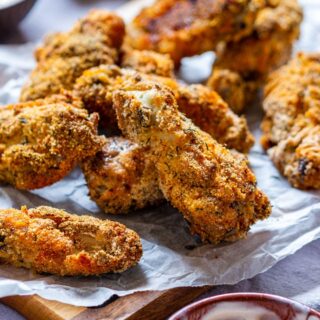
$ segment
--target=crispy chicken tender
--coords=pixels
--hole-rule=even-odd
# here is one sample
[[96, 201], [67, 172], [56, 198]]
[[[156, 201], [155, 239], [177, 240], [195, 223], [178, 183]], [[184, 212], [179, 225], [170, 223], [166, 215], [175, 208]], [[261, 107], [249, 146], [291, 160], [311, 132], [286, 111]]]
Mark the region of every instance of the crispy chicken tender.
[[156, 52], [152, 51], [144, 50], [135, 50], [129, 47], [125, 47], [123, 50], [123, 54], [122, 56], [120, 65], [124, 68], [131, 68], [142, 73], [147, 74], [153, 74], [165, 77], [174, 78], [174, 64], [172, 60], [169, 55], [165, 54], [160, 54]]
[[131, 80], [124, 85], [122, 90], [117, 91], [114, 96], [116, 111], [120, 128], [125, 136], [143, 147], [150, 147], [152, 156], [159, 176], [160, 187], [167, 200], [183, 214], [185, 218], [190, 224], [191, 232], [199, 235], [203, 241], [218, 243], [222, 241], [232, 241], [245, 237], [251, 225], [258, 220], [268, 217], [271, 211], [268, 199], [256, 186], [256, 179], [244, 160], [238, 157], [234, 157], [230, 151], [219, 144], [208, 134], [202, 131], [179, 111], [173, 94], [169, 89], [153, 82], [141, 82]]
[[76, 79], [87, 69], [102, 64], [114, 64], [118, 59], [118, 52], [123, 40], [125, 29], [122, 19], [112, 13], [105, 11], [94, 10], [89, 13], [88, 16], [80, 20], [69, 33], [60, 33], [49, 36], [42, 47], [37, 50], [35, 54], [38, 64], [31, 74], [29, 79], [23, 88], [21, 93], [20, 100], [25, 101], [33, 100], [46, 97], [59, 92], [63, 89], [67, 90], [71, 89]]
[[221, 143], [225, 144], [230, 148], [234, 148], [241, 152], [248, 152], [254, 141], [253, 137], [249, 130], [245, 118], [240, 118], [231, 111], [226, 104], [216, 93], [202, 85], [194, 85], [188, 86], [180, 84], [174, 79], [152, 75], [147, 75], [139, 73], [126, 69], [121, 69], [115, 66], [106, 66], [93, 68], [84, 72], [83, 76], [78, 79], [74, 88], [74, 95], [79, 98], [90, 112], [98, 112], [106, 128], [111, 128], [114, 132], [117, 127], [117, 121], [112, 107], [113, 103], [112, 96], [115, 90], [120, 89], [125, 81], [135, 78], [139, 78], [145, 80], [154, 80], [172, 89], [177, 100], [180, 110], [193, 120], [195, 124], [211, 135]]
[[237, 40], [251, 33], [257, 14], [261, 8], [275, 1], [247, 0], [237, 0], [233, 1], [225, 0], [158, 0], [151, 6], [143, 9], [128, 28], [128, 34], [126, 42], [134, 48], [142, 50], [147, 49], [169, 54], [177, 65], [183, 57], [196, 55], [209, 50], [214, 50], [219, 42], [224, 41]]
[[269, 155], [283, 175], [288, 178], [289, 182], [295, 187], [306, 189], [313, 188], [320, 189], [320, 88], [320, 54], [306, 54], [300, 53], [285, 66], [271, 74], [265, 89], [265, 97], [263, 103], [265, 115], [262, 125], [263, 134], [261, 142], [265, 149], [272, 148], [268, 150]]
[[122, 137], [113, 137], [107, 139], [106, 143], [101, 151], [94, 157], [86, 159], [82, 164], [82, 168], [87, 182], [91, 199], [95, 201], [104, 212], [114, 214], [125, 213], [158, 204], [165, 199], [159, 188], [158, 178], [154, 163], [149, 155], [149, 150], [138, 145]]
[[142, 254], [142, 248], [139, 236], [135, 232], [116, 222], [98, 219], [90, 216], [79, 216], [68, 213], [62, 210], [44, 206], [32, 209], [24, 207], [20, 210], [14, 209], [0, 209], [0, 261], [14, 266], [27, 268], [39, 273], [49, 273], [64, 276], [82, 276], [97, 275], [110, 272], [121, 272], [137, 264]]
[[54, 183], [66, 176], [81, 160], [89, 156], [93, 156], [102, 146], [105, 138], [97, 136], [97, 129], [98, 115], [93, 113], [90, 117], [87, 111], [64, 102], [59, 102], [59, 97], [47, 100], [41, 100], [0, 107], [0, 181], [9, 183], [19, 189], [32, 189], [44, 187]]
[[[274, 2], [273, 6], [262, 9], [257, 15], [252, 34], [238, 41], [227, 42], [217, 48], [216, 53], [217, 57], [213, 69], [213, 73], [208, 82], [208, 86], [218, 92], [235, 112], [240, 113], [246, 105], [252, 103], [256, 95], [257, 91], [265, 81], [269, 73], [287, 62], [290, 58], [294, 41], [298, 38], [300, 31], [300, 25], [302, 18], [302, 10], [296, 0], [279, 0]], [[222, 77], [227, 76], [227, 80]]]

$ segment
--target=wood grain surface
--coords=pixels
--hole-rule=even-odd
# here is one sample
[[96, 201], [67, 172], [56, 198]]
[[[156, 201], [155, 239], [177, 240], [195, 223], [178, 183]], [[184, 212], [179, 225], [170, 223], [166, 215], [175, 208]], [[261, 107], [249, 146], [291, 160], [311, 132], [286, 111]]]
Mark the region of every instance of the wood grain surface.
[[119, 298], [103, 306], [94, 308], [78, 307], [54, 301], [46, 300], [38, 296], [15, 296], [3, 298], [0, 301], [14, 309], [23, 315], [28, 320], [125, 320], [160, 320], [165, 319], [173, 313], [213, 287], [208, 286], [203, 287], [187, 287], [179, 288], [163, 291], [158, 291], [140, 292]]

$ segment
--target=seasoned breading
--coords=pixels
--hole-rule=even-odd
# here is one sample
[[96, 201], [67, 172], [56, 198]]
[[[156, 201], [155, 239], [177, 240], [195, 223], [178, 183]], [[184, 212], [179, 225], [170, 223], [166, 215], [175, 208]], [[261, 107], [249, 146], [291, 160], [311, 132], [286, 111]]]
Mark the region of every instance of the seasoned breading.
[[214, 50], [219, 42], [224, 41], [237, 40], [244, 36], [249, 35], [252, 31], [257, 14], [259, 10], [273, 1], [249, 0], [236, 0], [232, 1], [226, 0], [158, 0], [151, 6], [143, 9], [128, 28], [128, 36], [126, 42], [134, 48], [142, 50], [147, 49], [169, 54], [177, 65], [183, 57], [195, 55], [210, 50]]
[[[208, 82], [208, 86], [218, 92], [226, 101], [229, 104], [230, 108], [238, 113], [242, 111], [246, 105], [252, 103], [257, 94], [257, 90], [262, 86], [265, 81], [268, 74], [288, 61], [291, 55], [293, 44], [299, 35], [302, 16], [302, 10], [296, 0], [281, 0], [275, 2], [274, 7], [267, 7], [259, 11], [257, 15], [252, 34], [238, 41], [232, 41], [219, 46], [216, 51], [216, 59], [213, 70], [213, 73]], [[228, 78], [228, 80], [223, 79], [222, 71]], [[228, 88], [228, 82], [233, 85]], [[239, 99], [235, 98], [239, 95]]]
[[14, 209], [0, 209], [0, 262], [27, 268], [39, 273], [49, 273], [64, 276], [82, 276], [97, 275], [112, 272], [121, 272], [137, 264], [142, 254], [142, 248], [139, 236], [135, 232], [116, 222], [98, 219], [90, 216], [79, 216], [68, 213], [62, 210], [44, 206], [32, 209], [24, 207], [20, 210]]
[[179, 109], [195, 122], [199, 127], [210, 134], [221, 143], [225, 144], [230, 148], [234, 148], [242, 152], [248, 152], [254, 141], [253, 137], [249, 130], [245, 118], [240, 118], [231, 111], [226, 104], [216, 93], [201, 85], [194, 85], [188, 86], [180, 84], [174, 79], [152, 75], [147, 75], [135, 72], [134, 71], [106, 65], [93, 68], [84, 72], [83, 76], [78, 79], [74, 88], [74, 95], [79, 98], [90, 112], [98, 112], [103, 122], [103, 126], [108, 129], [115, 131], [117, 127], [117, 123], [113, 108], [112, 94], [115, 90], [120, 89], [125, 81], [136, 77], [145, 80], [153, 80], [165, 85], [173, 90], [178, 102]]
[[222, 241], [232, 241], [245, 237], [251, 225], [258, 220], [268, 217], [271, 211], [268, 199], [256, 186], [256, 180], [254, 175], [247, 165], [246, 161], [238, 157], [234, 157], [230, 151], [219, 144], [209, 135], [198, 128], [191, 121], [178, 111], [178, 107], [173, 94], [169, 89], [154, 82], [139, 81], [131, 79], [123, 85], [123, 89], [116, 92], [114, 96], [116, 111], [120, 128], [126, 137], [144, 147], [149, 147], [159, 176], [160, 187], [167, 200], [183, 214], [185, 218], [190, 224], [191, 232], [199, 235], [203, 241], [218, 243]]
[[167, 77], [174, 78], [174, 64], [169, 55], [156, 53], [158, 52], [143, 50], [135, 50], [130, 47], [124, 47], [120, 65], [124, 68], [131, 68], [142, 73], [147, 74], [151, 74], [158, 75], [163, 77]]
[[93, 156], [102, 146], [104, 142], [104, 138], [97, 135], [98, 114], [93, 114], [89, 116], [87, 111], [64, 102], [59, 102], [60, 97], [53, 98], [46, 100], [41, 100], [0, 107], [0, 181], [9, 183], [19, 189], [32, 189], [44, 187], [54, 183], [66, 176], [81, 160], [89, 156]]
[[265, 149], [271, 148], [268, 152], [271, 158], [284, 176], [288, 179], [293, 186], [304, 189], [312, 188], [319, 189], [320, 185], [320, 82], [320, 54], [306, 54], [300, 53], [285, 66], [271, 74], [265, 89], [265, 97], [263, 103], [265, 115], [262, 125], [263, 135], [261, 140], [262, 144]]
[[102, 150], [94, 157], [86, 159], [82, 164], [82, 169], [87, 182], [91, 199], [95, 201], [104, 212], [114, 214], [125, 213], [157, 204], [165, 199], [159, 188], [157, 173], [154, 164], [151, 159], [148, 148], [143, 148], [136, 144], [122, 137], [113, 137], [108, 139]]
[[209, 79], [208, 78], [207, 86], [217, 92], [234, 112], [241, 113], [245, 107], [247, 103], [248, 92], [247, 88], [246, 83], [239, 73], [226, 69], [214, 68], [212, 73]]
[[239, 117], [230, 110], [228, 106], [220, 97], [217, 93], [202, 85], [192, 85], [188, 86], [179, 86], [176, 97], [179, 110], [192, 120], [194, 124], [209, 134], [221, 144], [225, 145], [230, 149], [235, 149], [241, 152], [247, 153], [254, 143], [254, 139], [248, 128], [246, 120], [244, 117]]
[[93, 10], [87, 16], [79, 21], [69, 33], [60, 33], [49, 36], [42, 47], [37, 50], [35, 54], [38, 64], [31, 74], [29, 79], [23, 88], [21, 93], [20, 100], [25, 101], [34, 100], [40, 98], [44, 98], [50, 95], [58, 93], [63, 89], [67, 90], [71, 89], [76, 79], [87, 69], [102, 64], [114, 64], [118, 59], [118, 52], [123, 40], [125, 29], [122, 19], [112, 13], [105, 11]]

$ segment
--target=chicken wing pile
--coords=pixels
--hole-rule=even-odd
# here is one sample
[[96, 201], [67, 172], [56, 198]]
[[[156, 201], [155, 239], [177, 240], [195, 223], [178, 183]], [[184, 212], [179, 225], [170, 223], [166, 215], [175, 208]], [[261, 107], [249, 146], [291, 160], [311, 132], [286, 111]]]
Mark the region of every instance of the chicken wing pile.
[[262, 124], [263, 135], [262, 140], [262, 144], [269, 154], [271, 158], [283, 175], [287, 177], [291, 184], [296, 187], [304, 189], [313, 188], [320, 189], [320, 88], [320, 54], [306, 54], [300, 53], [285, 66], [274, 72], [270, 77], [265, 89], [265, 97], [263, 102], [263, 106], [265, 113], [265, 117]]
[[[50, 35], [35, 53], [37, 64], [20, 94], [21, 103], [0, 107], [0, 181], [27, 190], [49, 186], [66, 176], [76, 165], [80, 165], [85, 177], [91, 197], [104, 212], [111, 214], [128, 213], [167, 200], [183, 214], [193, 234], [198, 234], [203, 241], [216, 244], [225, 241], [233, 241], [245, 237], [251, 225], [270, 216], [271, 206], [265, 194], [257, 188], [256, 179], [249, 166], [247, 157], [238, 152], [247, 154], [255, 141], [244, 118], [237, 115], [211, 86], [220, 92], [236, 111], [240, 111], [258, 82], [273, 68], [286, 60], [299, 30], [299, 8], [294, 0], [209, 0], [187, 1], [158, 0], [153, 7], [145, 9], [127, 29], [128, 35], [125, 42], [125, 25], [121, 18], [110, 12], [95, 10], [82, 19], [69, 32]], [[94, 275], [110, 272], [121, 272], [137, 264], [143, 252], [138, 234], [118, 223], [86, 216], [76, 216], [59, 209], [44, 207], [29, 209], [0, 209], [0, 261], [42, 272], [60, 275]], [[183, 57], [200, 53], [207, 50], [217, 50], [216, 70], [208, 86], [197, 84], [188, 85], [175, 78], [174, 67]], [[273, 14], [286, 4], [297, 13], [286, 14], [286, 22], [273, 21]], [[261, 49], [267, 58], [257, 56], [257, 50], [247, 53], [246, 42], [252, 41], [252, 47]], [[305, 174], [309, 172], [310, 160], [305, 158], [301, 165]], [[234, 57], [237, 45], [240, 49], [239, 57]], [[317, 136], [316, 125], [310, 132]], [[285, 34], [291, 35], [284, 42]], [[275, 39], [281, 42], [277, 48]]]
[[117, 131], [117, 122], [113, 107], [113, 94], [116, 90], [121, 88], [124, 82], [129, 79], [137, 77], [146, 80], [153, 80], [163, 84], [169, 87], [174, 91], [180, 110], [193, 120], [196, 125], [213, 136], [217, 141], [241, 152], [248, 152], [254, 143], [254, 139], [248, 128], [246, 121], [243, 117], [239, 117], [230, 110], [225, 102], [213, 91], [201, 85], [183, 85], [171, 78], [157, 76], [152, 74], [148, 75], [127, 69], [122, 69], [113, 65], [103, 65], [90, 69], [84, 72], [82, 76], [77, 81], [74, 87], [74, 96], [81, 100], [86, 108], [91, 112], [97, 112], [100, 114], [104, 127], [112, 131]]
[[70, 32], [53, 34], [47, 38], [43, 46], [36, 51], [35, 56], [38, 64], [32, 73], [28, 81], [22, 90], [20, 100], [26, 101], [44, 98], [56, 93], [60, 93], [61, 89], [71, 89], [75, 80], [88, 68], [99, 65], [103, 63], [114, 63], [118, 60], [119, 50], [124, 36], [125, 28], [124, 24], [121, 18], [112, 13], [105, 11], [93, 10], [89, 15], [78, 22]]
[[58, 209], [47, 207], [40, 207], [31, 209], [22, 206], [21, 210], [13, 209], [0, 209], [0, 262], [9, 263], [19, 267], [24, 267], [40, 273], [49, 273], [64, 276], [70, 276], [75, 275], [80, 276], [97, 275], [109, 272], [121, 272], [137, 264], [142, 254], [142, 248], [139, 236], [135, 232], [116, 222], [98, 219], [90, 216], [77, 216]]
[[166, 199], [183, 214], [185, 218], [190, 224], [191, 231], [199, 235], [203, 241], [218, 243], [222, 241], [233, 241], [245, 236], [250, 226], [259, 219], [263, 219], [269, 216], [271, 209], [268, 199], [256, 186], [256, 179], [244, 160], [233, 156], [232, 153], [218, 143], [208, 134], [202, 131], [179, 111], [173, 92], [156, 82], [139, 81], [139, 79], [130, 79], [120, 90], [115, 93], [115, 107], [120, 127], [125, 136], [144, 147], [149, 147], [159, 176], [159, 185]]
[[137, 49], [147, 49], [169, 54], [178, 66], [183, 57], [191, 56], [212, 50], [216, 52], [217, 57], [214, 66], [213, 73], [208, 82], [208, 86], [216, 90], [235, 112], [242, 112], [244, 107], [255, 97], [257, 89], [261, 86], [269, 72], [283, 64], [289, 59], [294, 41], [299, 36], [299, 28], [302, 18], [302, 11], [297, 0], [238, 0], [234, 1], [220, 0], [198, 0], [194, 1], [184, 0], [175, 1], [171, 0], [157, 0], [154, 5], [142, 10], [130, 25], [126, 42]]
[[54, 183], [66, 176], [80, 161], [89, 156], [93, 156], [102, 146], [105, 138], [97, 135], [98, 114], [93, 114], [89, 116], [87, 111], [74, 106], [65, 102], [59, 102], [59, 96], [55, 99], [41, 100], [0, 107], [0, 181], [9, 183], [19, 189], [32, 189], [44, 187]]

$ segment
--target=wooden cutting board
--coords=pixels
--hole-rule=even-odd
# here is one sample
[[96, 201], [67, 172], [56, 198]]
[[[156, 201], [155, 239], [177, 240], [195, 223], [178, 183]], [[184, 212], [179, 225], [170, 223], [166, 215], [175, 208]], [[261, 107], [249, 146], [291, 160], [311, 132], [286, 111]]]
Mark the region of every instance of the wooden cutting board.
[[29, 320], [109, 320], [159, 320], [166, 319], [173, 313], [189, 303], [213, 287], [208, 286], [203, 287], [197, 287], [177, 288], [165, 291], [156, 291], [140, 292], [119, 298], [102, 306], [93, 308], [77, 307], [59, 302], [46, 300], [38, 296], [13, 296], [0, 299], [0, 301], [17, 311]]

